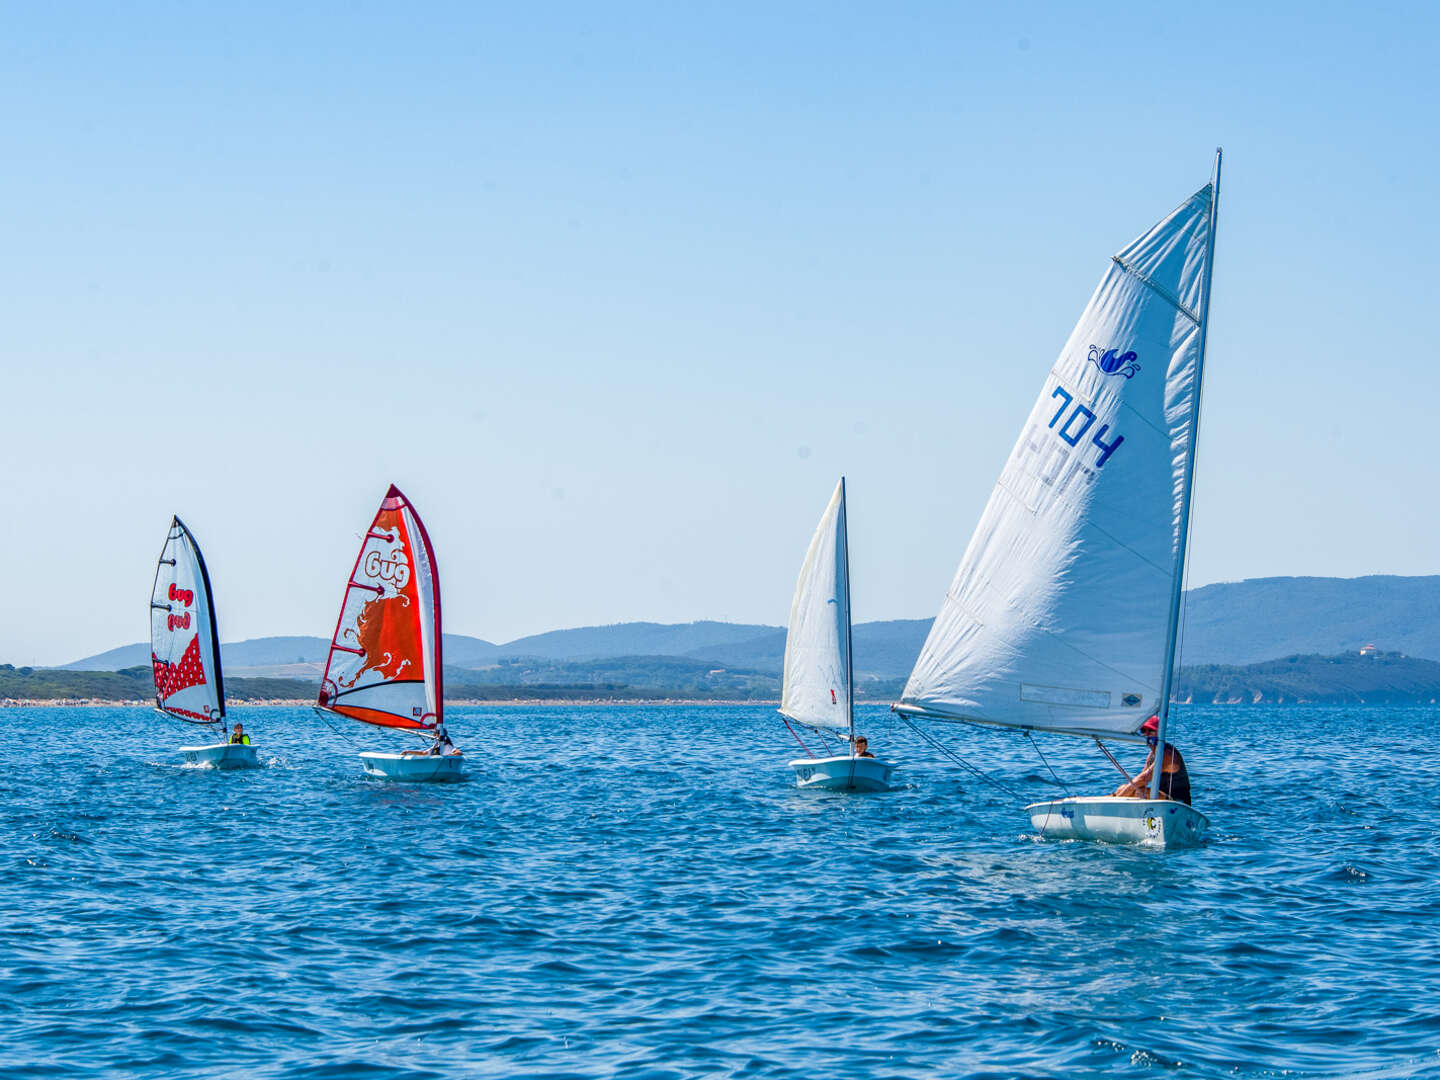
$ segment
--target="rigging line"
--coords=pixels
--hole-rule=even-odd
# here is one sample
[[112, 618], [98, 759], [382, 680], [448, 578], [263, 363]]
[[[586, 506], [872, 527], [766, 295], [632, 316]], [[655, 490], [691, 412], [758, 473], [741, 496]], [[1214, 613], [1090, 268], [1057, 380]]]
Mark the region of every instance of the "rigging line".
[[1070, 789], [1058, 775], [1048, 761], [1033, 738], [1033, 734], [1027, 729], [1024, 734], [1056, 782], [1065, 792], [1067, 796], [1071, 795]]
[[914, 731], [944, 755], [986, 782], [996, 787], [1017, 800], [1024, 800], [1020, 794], [966, 761], [915, 724], [916, 723], [903, 713], [896, 714]]
[[342, 738], [354, 748], [357, 744], [348, 729], [344, 730], [336, 727], [332, 722], [329, 714], [325, 711], [318, 708], [314, 708], [314, 712], [319, 716], [326, 725], [333, 733]]
[[789, 720], [782, 715], [782, 719], [787, 729], [801, 747], [808, 757], [813, 759], [815, 756], [800, 738], [791, 725]]
[[1125, 778], [1127, 782], [1133, 782], [1132, 778], [1112, 753], [1097, 736], [1095, 739], [1097, 745], [1104, 754], [1115, 767]]

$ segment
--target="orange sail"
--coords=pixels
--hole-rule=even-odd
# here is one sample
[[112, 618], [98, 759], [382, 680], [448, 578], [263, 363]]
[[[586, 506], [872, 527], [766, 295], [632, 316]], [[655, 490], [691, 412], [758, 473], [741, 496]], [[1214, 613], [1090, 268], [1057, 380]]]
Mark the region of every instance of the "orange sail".
[[441, 722], [443, 713], [440, 589], [433, 551], [422, 521], [404, 495], [392, 484], [368, 530], [346, 588], [317, 704], [322, 708], [356, 720], [383, 726], [418, 729], [433, 728]]

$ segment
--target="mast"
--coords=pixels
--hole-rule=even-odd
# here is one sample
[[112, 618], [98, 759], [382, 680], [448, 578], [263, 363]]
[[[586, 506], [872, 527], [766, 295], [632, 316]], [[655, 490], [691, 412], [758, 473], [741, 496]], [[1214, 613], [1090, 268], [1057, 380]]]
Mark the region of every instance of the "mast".
[[848, 543], [848, 516], [846, 498], [845, 477], [841, 476], [840, 527], [841, 540], [845, 555], [845, 614], [846, 618], [845, 639], [847, 670], [847, 708], [851, 749], [853, 755], [855, 742], [853, 657], [852, 640], [852, 619], [850, 591], [850, 573]]
[[1166, 643], [1166, 661], [1158, 720], [1156, 754], [1150, 789], [1151, 800], [1158, 798], [1164, 763], [1165, 740], [1173, 683], [1180, 610], [1182, 602], [1191, 514], [1194, 472], [1198, 443], [1198, 432], [1211, 292], [1221, 176], [1222, 148], [1217, 147], [1214, 170], [1206, 260], [1195, 391], [1191, 417], [1190, 436], [1182, 495], [1182, 516]]

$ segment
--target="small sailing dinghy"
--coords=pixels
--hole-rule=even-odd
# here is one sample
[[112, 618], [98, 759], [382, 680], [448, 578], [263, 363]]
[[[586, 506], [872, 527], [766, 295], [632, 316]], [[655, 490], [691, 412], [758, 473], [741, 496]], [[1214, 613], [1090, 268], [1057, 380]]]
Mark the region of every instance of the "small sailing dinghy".
[[[841, 477], [808, 548], [793, 598], [785, 651], [782, 700], [779, 712], [808, 756], [791, 762], [801, 789], [888, 791], [893, 766], [872, 756], [861, 756], [857, 750], [854, 720], [849, 577], [845, 482]], [[825, 747], [825, 732], [844, 732], [850, 752], [836, 755], [815, 756], [791, 725], [792, 721], [811, 730]]]
[[369, 527], [348, 580], [317, 703], [319, 710], [371, 725], [410, 730], [429, 742], [425, 750], [401, 752], [368, 751], [359, 754], [365, 773], [373, 778], [401, 781], [455, 781], [463, 779], [464, 756], [450, 744], [443, 725], [443, 690], [440, 587], [432, 546], [421, 519], [404, 495], [392, 484]]
[[211, 586], [203, 556], [190, 531], [178, 517], [173, 517], [157, 567], [150, 606], [152, 660], [157, 710], [186, 722], [220, 730], [221, 742], [179, 748], [187, 766], [227, 769], [252, 768], [258, 765], [255, 747], [249, 743], [229, 743], [219, 644]]
[[[1115, 256], [1052, 370], [1005, 466], [895, 710], [902, 716], [1094, 738], [1138, 741], [1141, 724], [1155, 714], [1161, 748], [1166, 736], [1183, 584], [1213, 261], [1220, 162], [1218, 150], [1213, 181]], [[1050, 800], [1025, 807], [1035, 830], [1048, 837], [1171, 845], [1197, 843], [1209, 822], [1188, 804], [1160, 798], [1158, 765], [1147, 798], [1106, 796]]]

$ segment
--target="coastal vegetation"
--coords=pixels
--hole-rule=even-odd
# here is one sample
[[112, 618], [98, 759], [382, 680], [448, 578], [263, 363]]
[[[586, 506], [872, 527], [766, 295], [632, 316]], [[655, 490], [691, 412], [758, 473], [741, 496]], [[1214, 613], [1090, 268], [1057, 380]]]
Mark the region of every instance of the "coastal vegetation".
[[[585, 701], [657, 700], [773, 701], [779, 697], [779, 674], [676, 657], [634, 656], [585, 661], [553, 661], [535, 658], [507, 659], [479, 669], [446, 667], [446, 697], [454, 701], [564, 700]], [[1180, 702], [1230, 704], [1427, 704], [1440, 702], [1440, 662], [1385, 651], [1362, 656], [1357, 652], [1338, 655], [1299, 654], [1249, 665], [1199, 665], [1181, 668], [1176, 678], [1175, 699]], [[144, 665], [114, 671], [81, 671], [20, 667], [0, 663], [0, 701], [152, 701], [154, 692], [151, 670]], [[318, 678], [226, 677], [227, 696], [232, 702], [311, 701], [317, 696]], [[897, 699], [904, 678], [857, 677], [856, 696], [858, 702], [888, 702]]]

